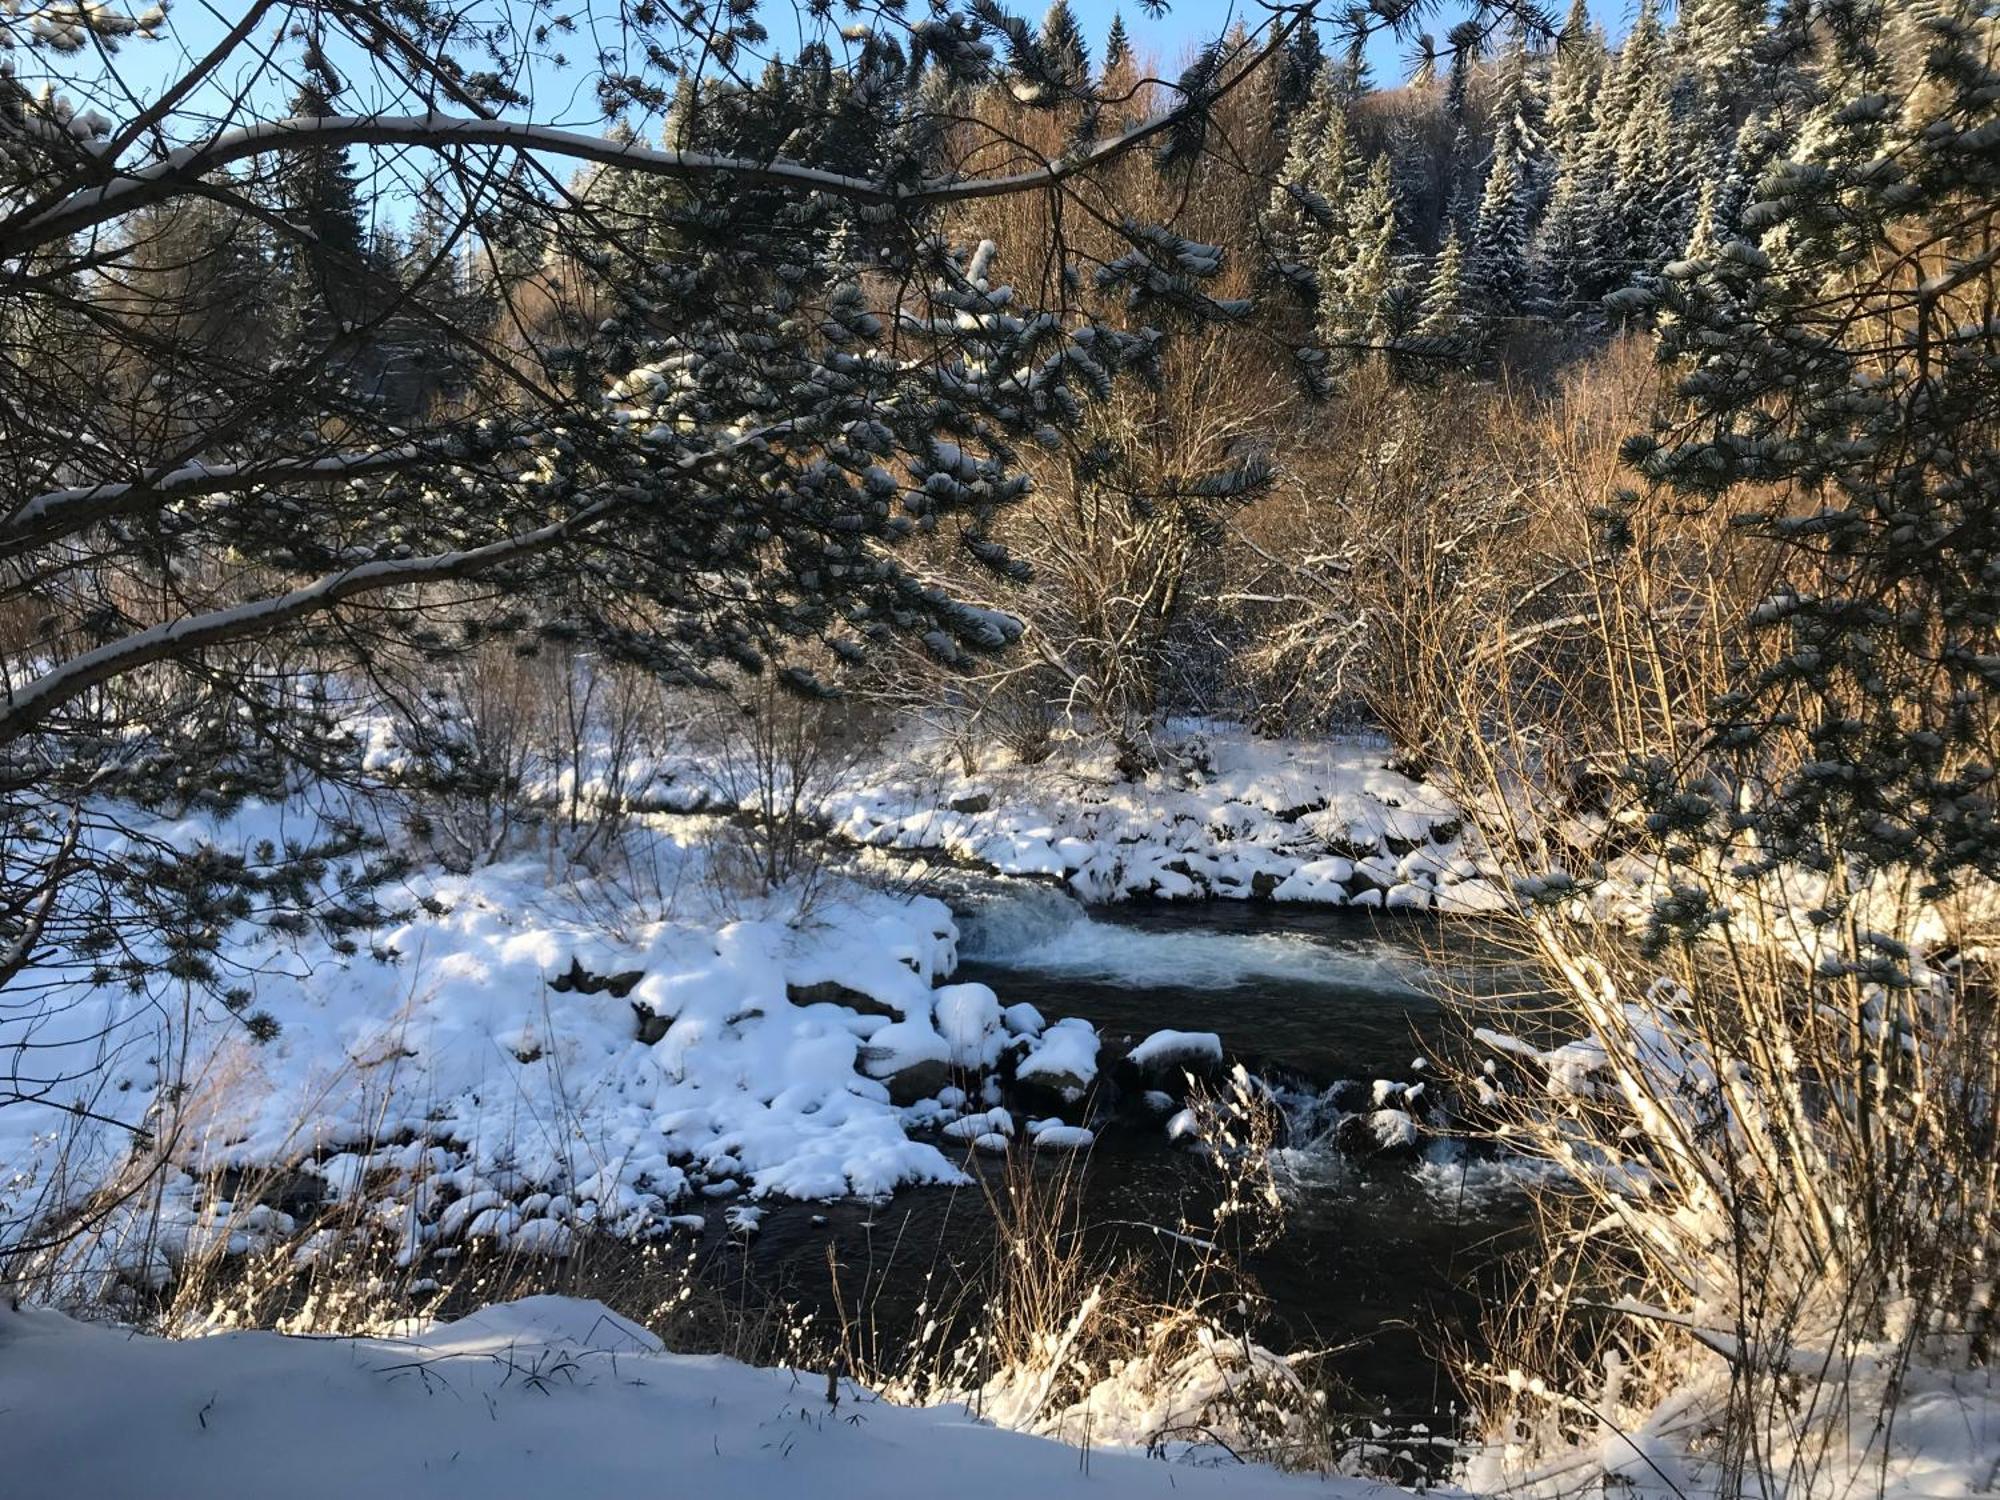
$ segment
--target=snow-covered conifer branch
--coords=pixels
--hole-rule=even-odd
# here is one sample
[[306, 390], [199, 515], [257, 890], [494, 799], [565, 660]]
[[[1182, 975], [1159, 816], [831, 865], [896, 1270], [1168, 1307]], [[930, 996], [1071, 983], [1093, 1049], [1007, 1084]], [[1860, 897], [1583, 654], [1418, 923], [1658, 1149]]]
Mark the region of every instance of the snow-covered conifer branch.
[[452, 460], [464, 453], [461, 443], [426, 443], [322, 455], [316, 458], [283, 458], [210, 463], [192, 461], [133, 480], [51, 490], [32, 496], [0, 520], [0, 550], [35, 544], [115, 516], [130, 514], [160, 502], [249, 490], [268, 485], [314, 480], [336, 482], [393, 473]]

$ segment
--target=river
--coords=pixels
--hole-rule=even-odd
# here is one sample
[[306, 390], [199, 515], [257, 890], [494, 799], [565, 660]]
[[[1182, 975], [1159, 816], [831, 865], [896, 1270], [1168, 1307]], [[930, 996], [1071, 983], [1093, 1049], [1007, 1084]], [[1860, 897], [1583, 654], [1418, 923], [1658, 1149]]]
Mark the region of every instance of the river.
[[[1333, 908], [1265, 903], [1132, 903], [1089, 909], [1050, 887], [996, 884], [954, 893], [962, 934], [959, 979], [988, 983], [1007, 1005], [1027, 1000], [1049, 1017], [1084, 1016], [1110, 1040], [1169, 1028], [1219, 1033], [1229, 1057], [1280, 1086], [1293, 1122], [1277, 1175], [1284, 1202], [1283, 1232], [1245, 1265], [1269, 1302], [1258, 1336], [1274, 1348], [1334, 1350], [1322, 1366], [1336, 1410], [1449, 1427], [1458, 1398], [1445, 1350], [1480, 1347], [1479, 1308], [1504, 1290], [1503, 1255], [1525, 1221], [1518, 1169], [1442, 1144], [1417, 1161], [1354, 1161], [1325, 1138], [1328, 1090], [1339, 1083], [1422, 1082], [1449, 1026], [1439, 995], [1445, 982], [1503, 995], [1521, 984], [1522, 973], [1475, 926]], [[747, 1248], [749, 1277], [832, 1314], [828, 1245], [845, 1308], [872, 1316], [890, 1347], [923, 1308], [936, 1316], [938, 1288], [990, 1253], [994, 1235], [985, 1190], [908, 1190], [882, 1203], [775, 1206]], [[1170, 1143], [1159, 1121], [1125, 1115], [1102, 1121], [1081, 1175], [1085, 1232], [1156, 1257], [1172, 1245], [1156, 1230], [1203, 1214], [1215, 1173], [1198, 1153]], [[1048, 1176], [1078, 1170], [1071, 1159], [1045, 1152], [1036, 1169]], [[993, 1181], [1001, 1169], [974, 1157], [968, 1164]]]

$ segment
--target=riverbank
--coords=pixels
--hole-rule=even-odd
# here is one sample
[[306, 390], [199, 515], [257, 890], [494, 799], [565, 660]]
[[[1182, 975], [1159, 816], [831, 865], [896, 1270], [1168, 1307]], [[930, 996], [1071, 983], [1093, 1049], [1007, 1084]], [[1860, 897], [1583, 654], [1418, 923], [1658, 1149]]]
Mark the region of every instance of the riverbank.
[[[87, 962], [48, 966], [57, 983], [34, 1033], [38, 1065], [74, 1075], [74, 1085], [11, 1104], [4, 1117], [5, 1212], [16, 1233], [109, 1203], [77, 1245], [38, 1262], [43, 1291], [77, 1302], [168, 1284], [208, 1252], [278, 1247], [324, 1223], [399, 1236], [406, 1264], [475, 1244], [490, 1252], [561, 1255], [576, 1232], [640, 1236], [717, 1221], [750, 1234], [770, 1202], [882, 1196], [904, 1186], [966, 1184], [966, 1163], [981, 1151], [1087, 1149], [1094, 1120], [1119, 1099], [1163, 1130], [1184, 1064], [1212, 1073], [1222, 1050], [1206, 1025], [1108, 1076], [1117, 1060], [1171, 1020], [1135, 1027], [1114, 1047], [1054, 989], [1000, 993], [984, 982], [954, 983], [960, 930], [945, 902], [825, 874], [802, 913], [795, 893], [731, 894], [715, 884], [711, 845], [663, 825], [630, 833], [674, 898], [641, 899], [607, 879], [553, 881], [535, 861], [409, 874], [384, 896], [405, 915], [361, 945], [243, 926], [223, 951], [229, 970], [255, 976], [255, 1003], [271, 1029], [260, 1041], [226, 997], [189, 993], [181, 1009], [94, 980]], [[1269, 938], [1298, 985], [1362, 983], [1392, 1032], [1421, 997], [1420, 956], [1377, 944], [1358, 970], [1333, 946]], [[303, 805], [151, 829], [150, 834], [238, 849], [311, 819]], [[1063, 921], [1085, 946], [1132, 930], [1091, 924], [1074, 900], [1030, 887], [1015, 924], [1024, 930]], [[1233, 938], [1218, 933], [1209, 989], [1230, 993]], [[1194, 935], [1167, 962], [1188, 971]], [[1355, 1065], [1383, 1067], [1378, 1047]]]

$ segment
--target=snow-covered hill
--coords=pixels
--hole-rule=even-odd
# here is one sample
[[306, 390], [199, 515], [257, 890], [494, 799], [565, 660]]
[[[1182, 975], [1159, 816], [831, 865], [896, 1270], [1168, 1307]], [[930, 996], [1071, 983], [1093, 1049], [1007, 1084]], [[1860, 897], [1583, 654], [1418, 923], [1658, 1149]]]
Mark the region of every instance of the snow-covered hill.
[[1159, 1495], [1265, 1500], [1314, 1495], [1350, 1500], [1396, 1492], [1353, 1480], [1319, 1482], [1231, 1462], [1225, 1470], [1159, 1462], [1129, 1450], [1077, 1448], [976, 1423], [961, 1407], [896, 1408], [841, 1380], [833, 1403], [824, 1373], [750, 1368], [724, 1358], [665, 1355], [653, 1335], [592, 1302], [536, 1296], [401, 1338], [297, 1338], [253, 1331], [171, 1342], [78, 1323], [52, 1311], [0, 1309], [0, 1437], [7, 1494], [25, 1500], [193, 1500], [265, 1494], [298, 1500], [393, 1496], [400, 1500], [509, 1500], [513, 1497], [727, 1496], [736, 1500], [932, 1500], [939, 1495], [1127, 1500]]

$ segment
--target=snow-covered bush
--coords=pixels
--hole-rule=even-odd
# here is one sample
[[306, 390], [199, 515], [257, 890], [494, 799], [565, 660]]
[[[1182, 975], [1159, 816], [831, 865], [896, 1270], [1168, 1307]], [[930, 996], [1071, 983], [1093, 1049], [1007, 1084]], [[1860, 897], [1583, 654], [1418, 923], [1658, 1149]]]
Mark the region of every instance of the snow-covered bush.
[[1812, 965], [1770, 943], [1727, 939], [1651, 959], [1604, 935], [1544, 920], [1537, 930], [1579, 1038], [1550, 1050], [1487, 1034], [1500, 1065], [1467, 1081], [1509, 1142], [1556, 1165], [1562, 1186], [1541, 1199], [1541, 1255], [1519, 1304], [1500, 1322], [1494, 1362], [1479, 1369], [1490, 1446], [1472, 1468], [1476, 1485], [1525, 1484], [1557, 1494], [1610, 1475], [1644, 1487], [1768, 1484], [1791, 1495], [1845, 1494], [1852, 1484], [1903, 1483], [1923, 1459], [1921, 1420], [1904, 1429], [1901, 1402], [1969, 1380], [1976, 1407], [1995, 1327], [1993, 1260], [2000, 1247], [2000, 1202], [1994, 1174], [2000, 1060], [1991, 959], [1913, 952], [1884, 934], [1833, 930]]

